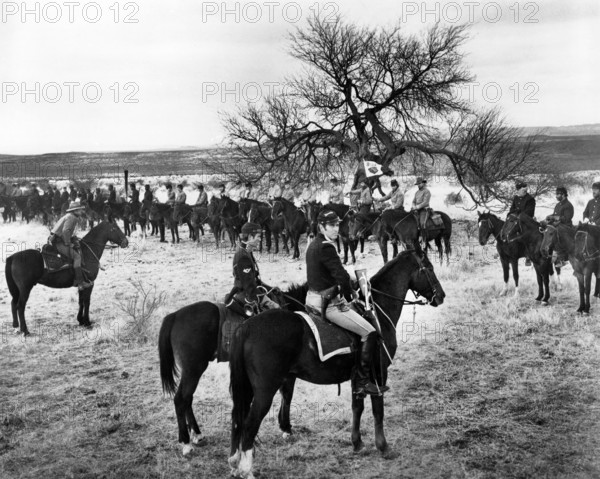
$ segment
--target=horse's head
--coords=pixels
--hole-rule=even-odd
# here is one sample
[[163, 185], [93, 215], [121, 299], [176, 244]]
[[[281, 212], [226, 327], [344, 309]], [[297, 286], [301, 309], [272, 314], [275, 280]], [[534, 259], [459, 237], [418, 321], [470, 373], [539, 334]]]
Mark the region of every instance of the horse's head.
[[250, 221], [248, 216], [249, 212], [253, 205], [252, 206], [248, 200], [249, 199], [244, 198], [239, 201], [239, 214], [243, 220], [245, 220]]
[[479, 242], [481, 246], [485, 246], [488, 242], [491, 235], [492, 237], [494, 233], [494, 226], [492, 218], [492, 214], [488, 212], [480, 213], [478, 210], [478, 224]]
[[414, 292], [416, 296], [421, 295], [427, 300], [430, 305], [436, 307], [442, 304], [445, 297], [445, 293], [434, 272], [433, 266], [424, 252], [412, 250], [412, 255], [415, 267], [411, 274], [408, 287]]
[[356, 214], [353, 212], [349, 212], [348, 217], [348, 231], [349, 239], [353, 241], [357, 239], [363, 238], [364, 234], [367, 229], [365, 222], [365, 215], [360, 214]]
[[128, 239], [123, 232], [115, 222], [103, 222], [101, 224], [105, 231], [106, 236], [106, 240], [118, 245], [123, 248], [127, 248], [129, 243]]
[[558, 231], [556, 227], [551, 225], [546, 225], [543, 231], [543, 237], [541, 245], [541, 251], [545, 257], [550, 256], [550, 248], [556, 244], [558, 239]]
[[254, 204], [247, 212], [247, 221], [250, 223], [256, 223], [259, 211], [258, 213], [258, 208]]
[[273, 219], [282, 214], [284, 209], [283, 202], [284, 201], [278, 200], [277, 200], [273, 202], [272, 211], [272, 217]]

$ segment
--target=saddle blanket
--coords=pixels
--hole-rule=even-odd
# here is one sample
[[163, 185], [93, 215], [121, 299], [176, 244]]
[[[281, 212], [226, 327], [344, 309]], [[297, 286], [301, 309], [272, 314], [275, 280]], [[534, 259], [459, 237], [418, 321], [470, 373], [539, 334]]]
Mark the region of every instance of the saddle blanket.
[[218, 337], [217, 358], [217, 362], [228, 362], [230, 357], [231, 342], [236, 331], [243, 323], [246, 318], [232, 311], [226, 307], [224, 303], [213, 303], [218, 307], [220, 316], [219, 325]]
[[305, 320], [313, 333], [317, 346], [319, 357], [321, 361], [325, 361], [336, 355], [350, 354], [355, 351], [354, 340], [354, 335], [342, 328], [324, 320], [319, 316], [302, 312], [295, 312]]

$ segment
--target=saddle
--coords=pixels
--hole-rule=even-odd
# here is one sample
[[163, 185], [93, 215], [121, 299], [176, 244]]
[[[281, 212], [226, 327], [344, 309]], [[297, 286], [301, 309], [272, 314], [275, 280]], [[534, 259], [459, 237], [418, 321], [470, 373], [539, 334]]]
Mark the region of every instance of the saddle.
[[217, 362], [228, 362], [230, 358], [231, 342], [237, 330], [249, 317], [232, 310], [223, 303], [215, 303], [219, 310], [219, 314], [218, 345], [216, 353]]
[[71, 268], [73, 264], [73, 260], [65, 255], [61, 254], [55, 246], [51, 244], [46, 244], [42, 246], [41, 254], [43, 258], [45, 270], [50, 273], [61, 271], [65, 269]]

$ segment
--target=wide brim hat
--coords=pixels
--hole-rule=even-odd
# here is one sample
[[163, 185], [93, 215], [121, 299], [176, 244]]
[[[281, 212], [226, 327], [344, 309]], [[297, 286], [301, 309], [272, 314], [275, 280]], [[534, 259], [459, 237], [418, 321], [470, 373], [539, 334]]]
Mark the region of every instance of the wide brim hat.
[[85, 209], [85, 206], [81, 205], [81, 203], [76, 201], [72, 201], [71, 203], [70, 201], [69, 208], [65, 211], [67, 212], [71, 212]]
[[423, 183], [425, 183], [428, 181], [421, 177], [418, 177], [416, 180], [416, 181], [415, 185], [419, 185]]
[[519, 189], [529, 186], [523, 181], [517, 181], [514, 188]]

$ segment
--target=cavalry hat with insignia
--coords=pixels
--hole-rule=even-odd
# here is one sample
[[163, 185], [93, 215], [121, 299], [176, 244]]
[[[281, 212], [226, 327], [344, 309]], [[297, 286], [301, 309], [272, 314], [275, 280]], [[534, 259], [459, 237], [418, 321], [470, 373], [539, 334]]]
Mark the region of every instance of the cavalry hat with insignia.
[[72, 201], [71, 203], [70, 201], [69, 207], [66, 211], [66, 212], [70, 212], [79, 210], [83, 210], [86, 208], [78, 201]]
[[419, 176], [416, 180], [415, 186], [416, 185], [420, 185], [421, 183], [425, 183], [427, 182], [424, 178], [420, 177]]
[[515, 187], [516, 189], [520, 189], [526, 187], [527, 187], [527, 183], [526, 183], [523, 181], [517, 181]]
[[321, 224], [339, 224], [340, 220], [339, 216], [332, 210], [325, 209], [320, 211], [317, 218], [317, 222]]
[[259, 224], [253, 223], [248, 222], [243, 225], [241, 229], [241, 234], [248, 235], [260, 234], [261, 230], [261, 228]]
[[592, 189], [600, 189], [600, 182], [594, 182], [592, 186]]
[[556, 188], [556, 194], [562, 194], [566, 196], [568, 195], [566, 188], [562, 186], [560, 186]]

